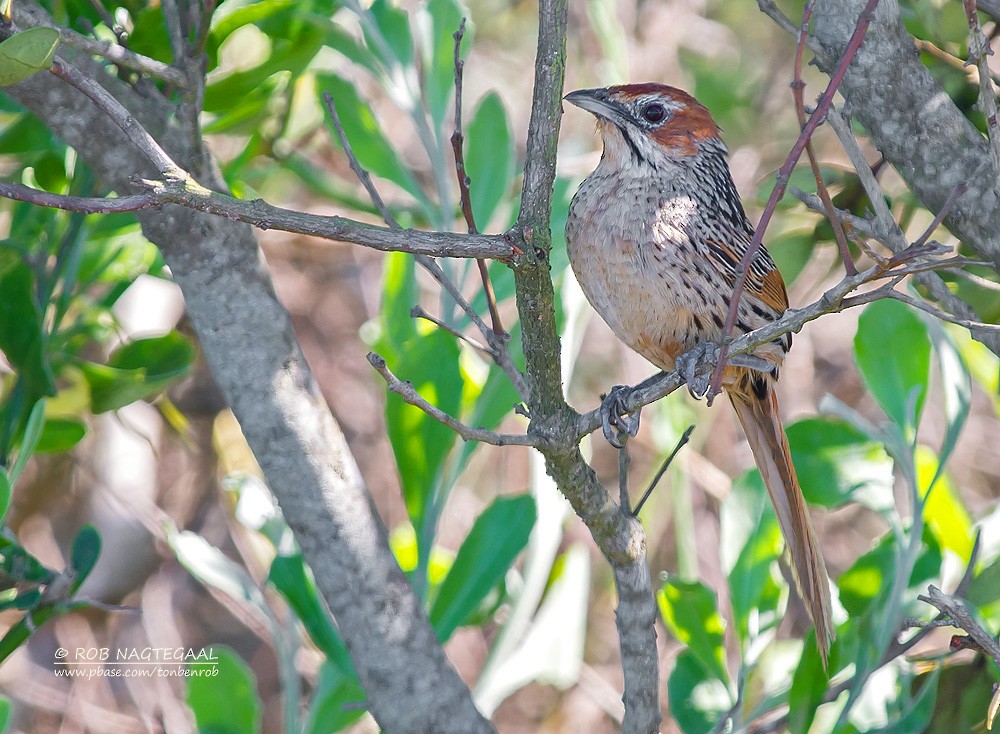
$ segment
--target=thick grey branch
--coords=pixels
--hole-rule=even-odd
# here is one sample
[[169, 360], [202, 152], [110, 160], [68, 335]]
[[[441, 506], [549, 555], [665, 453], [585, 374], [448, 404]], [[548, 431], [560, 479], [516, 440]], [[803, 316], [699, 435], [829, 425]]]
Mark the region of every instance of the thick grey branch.
[[[389, 551], [386, 535], [343, 436], [323, 400], [293, 334], [289, 315], [275, 296], [251, 227], [181, 207], [170, 205], [137, 213], [146, 237], [159, 246], [185, 296], [187, 308], [207, 360], [291, 526], [349, 648], [372, 711], [383, 730], [398, 732], [489, 732], [493, 728], [475, 709], [468, 689], [450, 665], [409, 584]], [[105, 113], [76, 91], [48, 74], [40, 74], [6, 91], [74, 147], [99, 176], [124, 195], [137, 190], [131, 175], [157, 176], [146, 155], [121, 134]], [[156, 135], [167, 151], [182, 150], [184, 142], [178, 130], [168, 128], [169, 108], [160, 101], [139, 97], [87, 58], [74, 61], [87, 76], [106, 85], [144, 128]], [[15, 11], [39, 10], [28, 2], [18, 2]], [[224, 184], [198, 171], [215, 188]]]
[[[901, 23], [898, 0], [881, 0], [864, 41], [839, 88], [857, 118], [870, 133], [875, 144], [926, 206], [935, 211], [941, 210], [953, 190], [967, 180], [983, 161], [991, 158], [989, 144], [956, 107], [921, 62], [914, 41]], [[1000, 265], [1000, 203], [995, 184], [998, 174], [991, 161], [980, 181], [974, 181], [943, 222], [952, 232], [985, 258]], [[854, 21], [864, 4], [864, 0], [829, 0], [816, 4], [814, 16], [819, 65], [828, 72], [844, 50], [854, 27]]]

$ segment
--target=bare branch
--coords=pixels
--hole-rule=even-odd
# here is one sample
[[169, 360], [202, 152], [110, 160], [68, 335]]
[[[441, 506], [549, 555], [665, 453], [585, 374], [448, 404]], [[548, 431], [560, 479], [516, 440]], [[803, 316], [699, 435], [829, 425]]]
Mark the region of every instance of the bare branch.
[[152, 58], [139, 54], [119, 45], [103, 40], [88, 37], [69, 29], [57, 28], [60, 34], [60, 41], [67, 46], [103, 58], [121, 68], [128, 69], [183, 89], [186, 84], [185, 74], [178, 69]]
[[272, 229], [356, 244], [382, 251], [401, 251], [430, 256], [507, 258], [514, 253], [509, 241], [504, 235], [462, 235], [454, 233], [413, 230], [394, 230], [361, 223], [341, 217], [317, 215], [278, 207], [259, 199], [244, 201], [204, 188], [189, 178], [179, 182], [142, 181], [149, 192], [110, 199], [62, 196], [40, 191], [15, 183], [0, 183], [0, 196], [61, 209], [91, 213], [107, 213], [157, 208], [166, 204], [175, 204], [235, 221], [244, 222], [265, 230]]
[[976, 648], [993, 659], [996, 664], [1000, 666], [1000, 645], [994, 637], [989, 633], [970, 615], [962, 601], [943, 592], [934, 585], [929, 585], [927, 595], [919, 595], [917, 599], [934, 607], [955, 626], [965, 631], [975, 644]]
[[369, 351], [367, 358], [372, 367], [382, 376], [391, 392], [400, 396], [405, 402], [418, 408], [435, 420], [451, 429], [464, 439], [499, 446], [515, 445], [522, 446], [537, 446], [540, 440], [535, 436], [523, 434], [500, 434], [480, 428], [467, 426], [430, 403], [419, 394], [410, 382], [399, 380], [388, 367], [384, 358], [376, 353]]
[[[464, 156], [464, 136], [462, 130], [462, 99], [464, 62], [461, 58], [461, 44], [465, 33], [466, 18], [463, 17], [457, 31], [453, 34], [454, 42], [455, 110], [455, 128], [450, 140], [453, 152], [460, 195], [461, 208], [470, 234], [478, 233], [472, 208], [469, 177], [466, 171]], [[477, 265], [481, 278], [494, 332], [498, 334], [504, 334], [494, 292], [485, 261], [477, 258]]]
[[[836, 214], [832, 200], [821, 173], [817, 158], [810, 139], [806, 143], [805, 151], [817, 186], [817, 192], [823, 204], [827, 218], [832, 227], [846, 273], [851, 276], [857, 273], [857, 269], [852, 259], [843, 226]], [[812, 11], [813, 0], [808, 0], [804, 8], [802, 21], [799, 31], [794, 62], [794, 78], [792, 84], [793, 96], [801, 131], [806, 125], [804, 95], [805, 83], [802, 78], [802, 67], [804, 50]]]

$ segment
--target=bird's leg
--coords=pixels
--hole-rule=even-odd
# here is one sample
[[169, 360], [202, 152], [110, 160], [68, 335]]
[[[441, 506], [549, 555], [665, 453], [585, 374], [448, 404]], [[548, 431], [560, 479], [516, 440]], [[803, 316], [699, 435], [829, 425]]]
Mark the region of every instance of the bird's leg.
[[[675, 361], [676, 369], [685, 380], [690, 394], [696, 399], [704, 397], [710, 386], [711, 373], [718, 361], [720, 353], [720, 345], [707, 341], [697, 343], [691, 350], [680, 355]], [[761, 357], [751, 354], [737, 354], [727, 356], [726, 362], [728, 366], [747, 368], [758, 372], [773, 373], [776, 367], [773, 363]]]
[[640, 410], [638, 409], [631, 413], [626, 410], [624, 399], [631, 393], [632, 388], [622, 385], [615, 385], [607, 395], [602, 396], [600, 411], [603, 432], [606, 439], [615, 449], [622, 449], [622, 444], [616, 436], [616, 428], [622, 430], [629, 436], [633, 437], [637, 435], [640, 423]]

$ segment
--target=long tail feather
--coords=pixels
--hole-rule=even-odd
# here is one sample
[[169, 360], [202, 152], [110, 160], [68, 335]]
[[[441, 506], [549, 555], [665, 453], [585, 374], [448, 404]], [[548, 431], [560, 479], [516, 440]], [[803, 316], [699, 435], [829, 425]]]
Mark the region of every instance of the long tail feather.
[[834, 635], [827, 571], [791, 459], [788, 443], [780, 419], [776, 395], [772, 379], [763, 378], [756, 388], [748, 393], [730, 391], [729, 395], [748, 440], [775, 509], [781, 530], [789, 550], [796, 584], [815, 627], [817, 643], [825, 668], [827, 657]]

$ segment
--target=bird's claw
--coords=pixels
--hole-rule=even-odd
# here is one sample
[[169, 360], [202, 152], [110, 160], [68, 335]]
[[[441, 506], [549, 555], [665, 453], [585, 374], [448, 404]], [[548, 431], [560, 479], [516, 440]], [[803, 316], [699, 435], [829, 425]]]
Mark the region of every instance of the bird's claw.
[[626, 411], [624, 400], [631, 390], [627, 386], [615, 385], [606, 396], [602, 396], [600, 411], [603, 432], [606, 439], [614, 448], [619, 449], [623, 448], [622, 443], [618, 440], [616, 428], [631, 437], [637, 436], [640, 423], [640, 413], [639, 408], [630, 413]]
[[[710, 387], [712, 370], [719, 362], [720, 346], [712, 342], [700, 342], [687, 352], [677, 358], [675, 364], [677, 370], [684, 379], [692, 398], [700, 399], [708, 393]], [[727, 355], [726, 366], [745, 368], [764, 373], [774, 373], [776, 365], [764, 358], [751, 354]]]
[[706, 395], [710, 386], [711, 370], [707, 369], [717, 364], [721, 348], [714, 342], [698, 342], [691, 350], [680, 355], [676, 360], [675, 366], [680, 375], [684, 378], [689, 392], [693, 398], [700, 399]]

